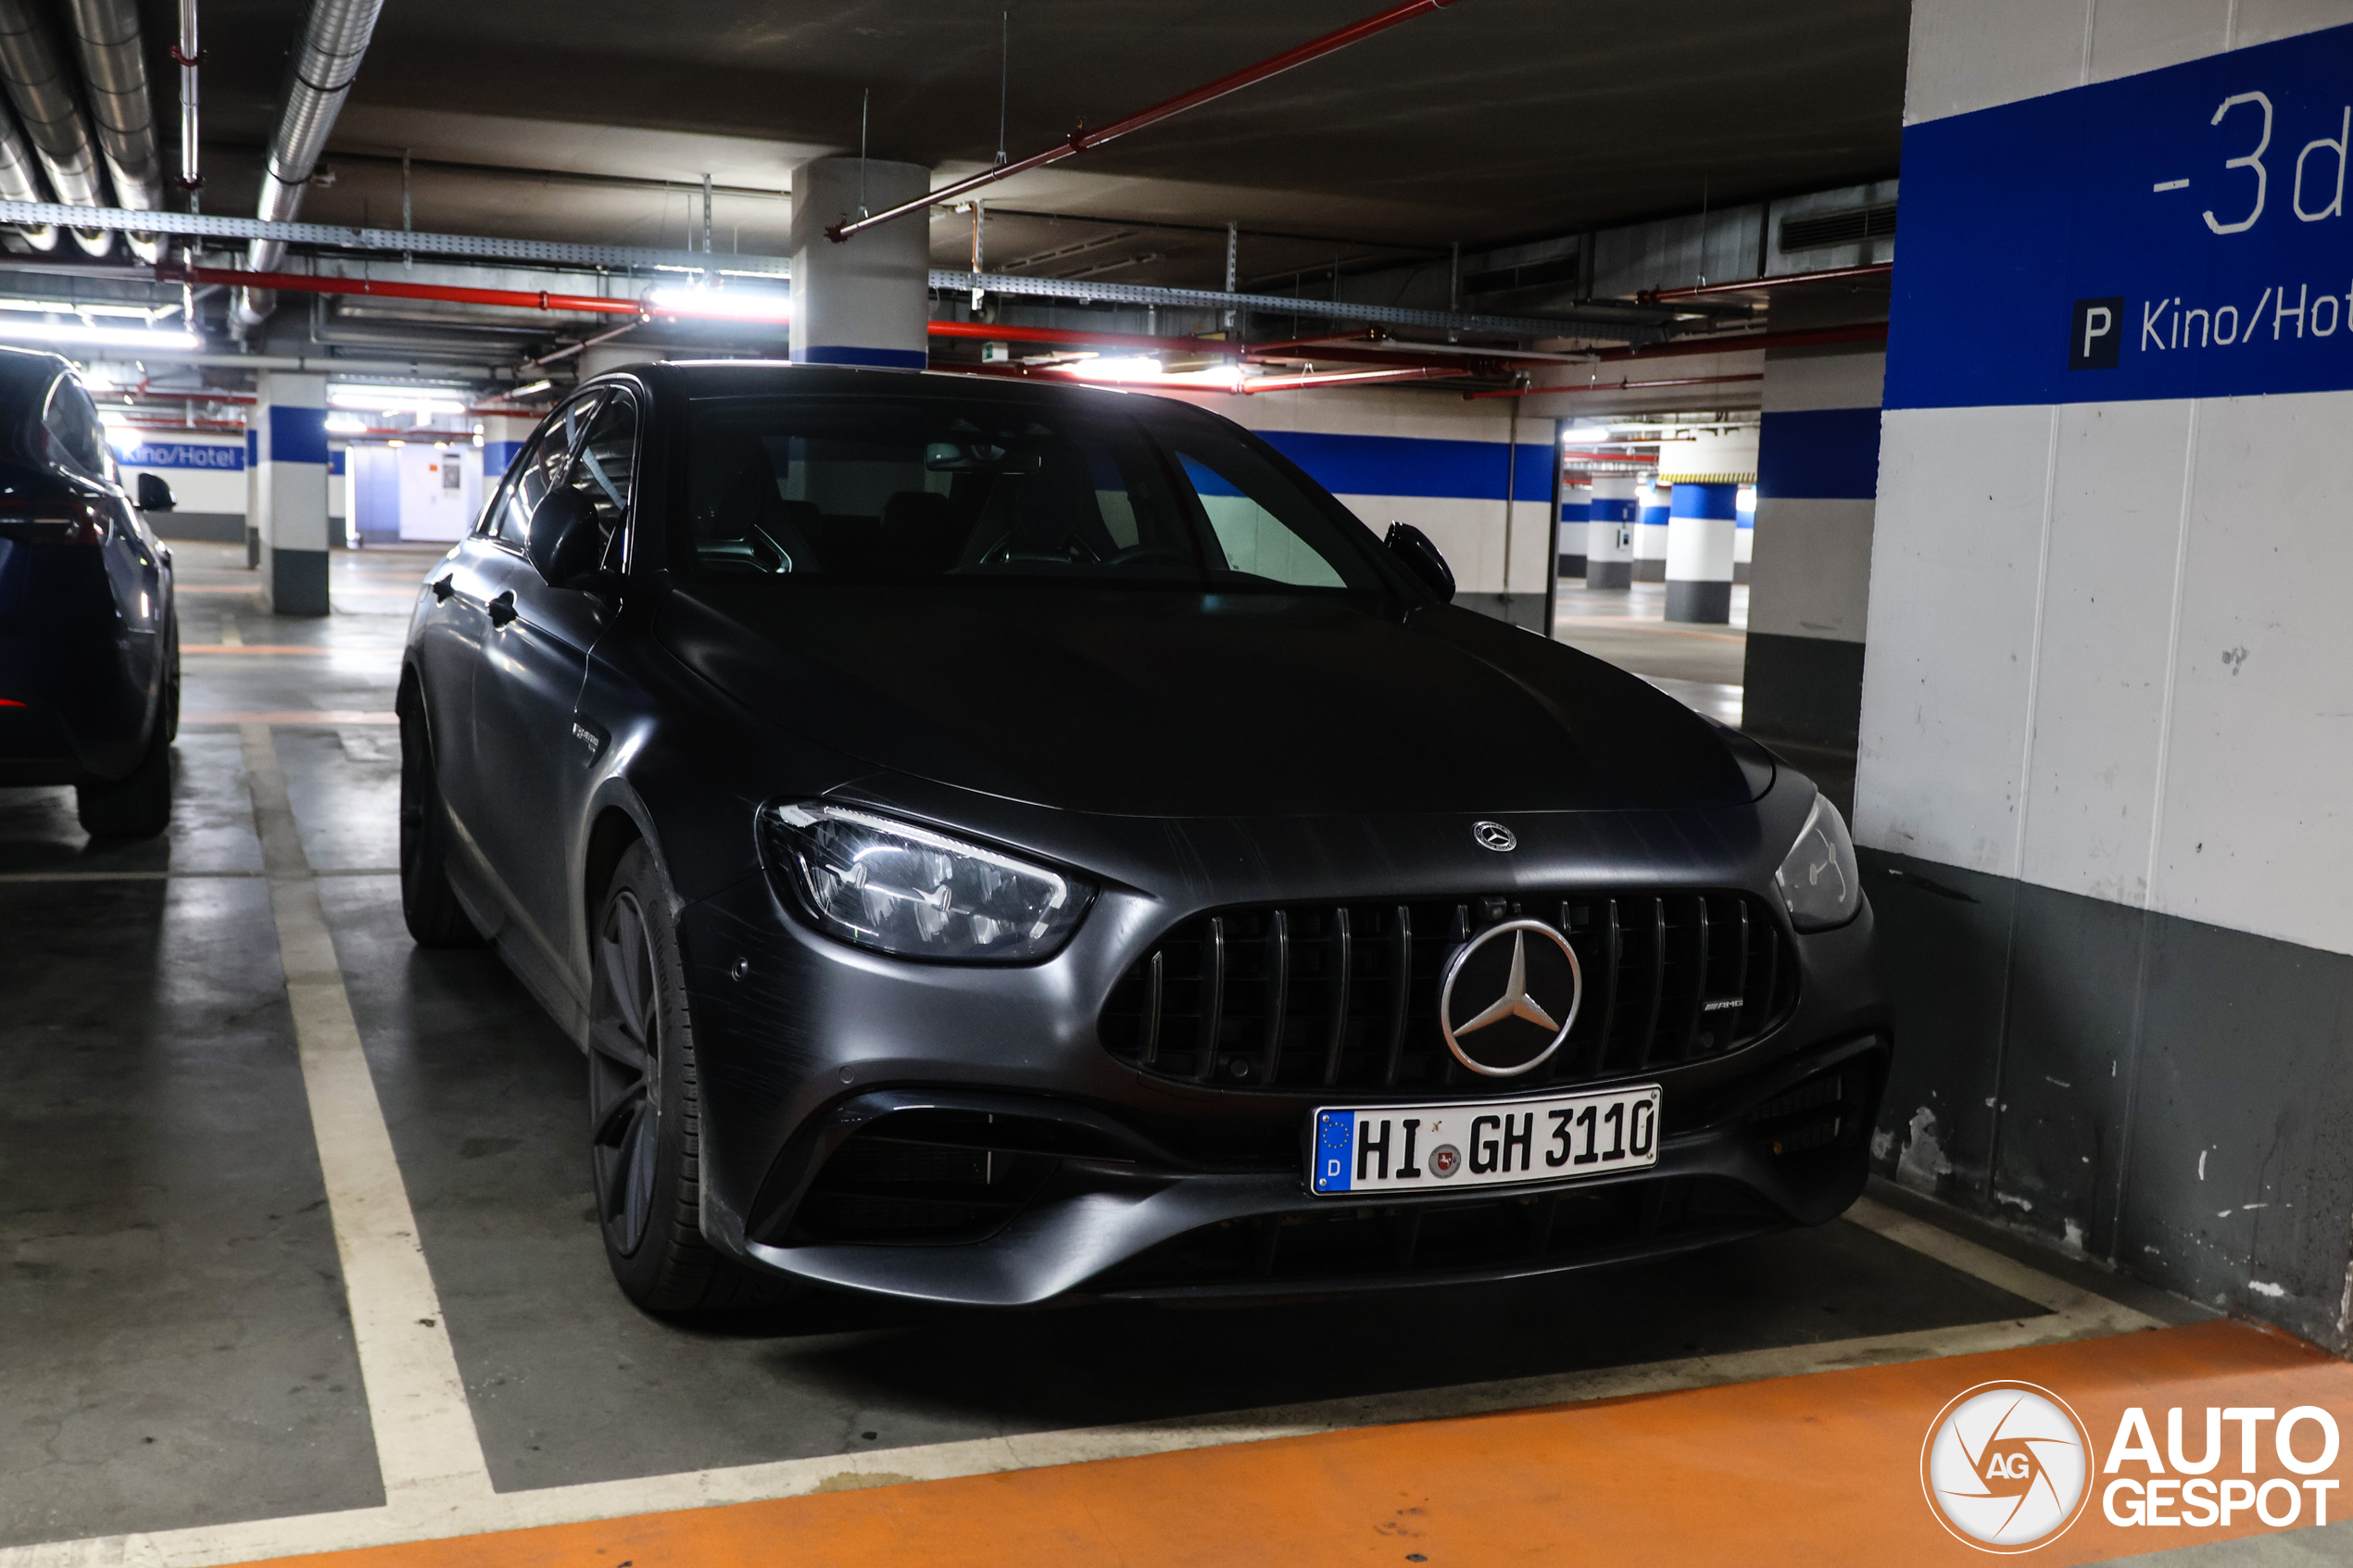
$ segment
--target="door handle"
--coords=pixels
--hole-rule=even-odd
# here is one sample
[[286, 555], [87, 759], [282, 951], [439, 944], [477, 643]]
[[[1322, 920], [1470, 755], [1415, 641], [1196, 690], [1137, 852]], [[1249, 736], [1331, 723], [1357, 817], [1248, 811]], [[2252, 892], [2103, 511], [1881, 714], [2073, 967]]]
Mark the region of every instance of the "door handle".
[[447, 602], [454, 591], [453, 575], [446, 574], [431, 582], [430, 586], [437, 601]]
[[486, 607], [488, 618], [495, 626], [503, 626], [517, 619], [519, 614], [512, 591], [504, 591], [491, 600]]

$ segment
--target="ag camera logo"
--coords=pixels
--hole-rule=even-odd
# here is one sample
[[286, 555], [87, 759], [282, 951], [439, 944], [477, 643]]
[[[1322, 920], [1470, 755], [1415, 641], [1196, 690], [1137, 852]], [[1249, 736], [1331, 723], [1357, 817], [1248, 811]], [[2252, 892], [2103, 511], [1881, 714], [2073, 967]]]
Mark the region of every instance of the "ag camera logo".
[[2089, 1499], [2092, 1458], [2088, 1433], [2070, 1407], [2052, 1391], [2028, 1383], [1993, 1382], [1969, 1388], [1950, 1401], [1932, 1422], [1920, 1456], [1921, 1484], [1931, 1512], [1947, 1532], [1977, 1549], [2004, 1555], [2030, 1551], [2058, 1538], [2078, 1520]]

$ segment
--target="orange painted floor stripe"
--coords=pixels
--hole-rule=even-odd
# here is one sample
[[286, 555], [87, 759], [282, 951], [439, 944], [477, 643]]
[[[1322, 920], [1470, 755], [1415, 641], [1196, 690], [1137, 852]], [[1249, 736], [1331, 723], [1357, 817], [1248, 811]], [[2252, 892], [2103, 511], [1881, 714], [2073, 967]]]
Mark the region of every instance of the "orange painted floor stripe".
[[[805, 1568], [873, 1564], [1277, 1568], [1326, 1564], [1631, 1563], [1654, 1566], [1792, 1563], [1828, 1568], [1987, 1562], [1940, 1530], [1920, 1497], [1917, 1465], [1928, 1424], [1953, 1394], [1991, 1378], [2032, 1380], [2068, 1399], [2091, 1430], [2097, 1466], [2128, 1405], [2148, 1407], [2161, 1444], [2167, 1407], [2322, 1405], [2345, 1422], [2353, 1406], [2353, 1368], [2297, 1340], [2237, 1323], [2217, 1323], [2011, 1352], [1919, 1361], [1519, 1412], [1408, 1424], [283, 1560], [293, 1568], [734, 1568], [773, 1562]], [[2105, 1522], [2096, 1495], [2070, 1534], [2030, 1557], [2037, 1564], [2078, 1563], [2254, 1534], [2263, 1526], [2243, 1518], [2229, 1530], [2122, 1528]]]

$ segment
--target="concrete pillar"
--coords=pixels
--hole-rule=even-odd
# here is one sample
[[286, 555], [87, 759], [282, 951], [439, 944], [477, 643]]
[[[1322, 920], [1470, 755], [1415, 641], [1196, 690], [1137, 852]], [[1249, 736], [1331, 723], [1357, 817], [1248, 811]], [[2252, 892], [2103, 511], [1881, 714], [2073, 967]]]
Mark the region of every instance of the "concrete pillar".
[[259, 457], [257, 485], [262, 588], [271, 613], [290, 615], [329, 614], [328, 462], [324, 375], [265, 371], [258, 376], [254, 430]]
[[1744, 727], [1771, 740], [1850, 754], [1856, 749], [1862, 705], [1864, 647], [1879, 469], [1880, 408], [1886, 361], [1885, 351], [1869, 344], [1768, 352], [1758, 465], [1758, 521], [1744, 659]]
[[1730, 621], [1737, 526], [1736, 507], [1739, 488], [1755, 481], [1757, 443], [1755, 430], [1702, 433], [1696, 440], [1671, 444], [1663, 452], [1660, 477], [1673, 484], [1665, 577], [1667, 585], [1667, 620], [1718, 624]]
[[930, 172], [924, 165], [829, 157], [801, 165], [793, 175], [791, 230], [792, 302], [790, 357], [794, 362], [920, 370], [928, 364], [929, 226], [920, 213], [869, 230], [837, 245], [823, 232], [828, 225], [920, 198], [930, 189]]
[[1720, 624], [1730, 621], [1735, 530], [1734, 504], [1736, 485], [1679, 481], [1673, 488], [1665, 572], [1667, 587], [1666, 620]]
[[1587, 571], [1586, 555], [1589, 531], [1590, 501], [1592, 493], [1590, 482], [1582, 472], [1563, 475], [1560, 514], [1557, 525], [1556, 567], [1560, 579], [1582, 578]]
[[1754, 552], [1756, 490], [1755, 484], [1741, 487], [1736, 503], [1736, 525], [1734, 568], [1734, 583], [1743, 584], [1750, 581]]
[[1637, 519], [1634, 532], [1631, 579], [1638, 582], [1665, 582], [1671, 486], [1655, 484], [1644, 488], [1638, 495]]
[[482, 471], [485, 496], [496, 487], [536, 425], [536, 421], [529, 418], [513, 416], [489, 416], [483, 420]]
[[1592, 482], [1588, 527], [1586, 584], [1589, 589], [1626, 589], [1632, 582], [1634, 538], [1637, 522], [1637, 478], [1630, 474], [1595, 476]]
[[248, 570], [257, 569], [260, 558], [258, 483], [259, 476], [258, 425], [249, 418], [245, 431], [245, 470], [246, 502], [245, 516], [245, 527], [246, 564]]

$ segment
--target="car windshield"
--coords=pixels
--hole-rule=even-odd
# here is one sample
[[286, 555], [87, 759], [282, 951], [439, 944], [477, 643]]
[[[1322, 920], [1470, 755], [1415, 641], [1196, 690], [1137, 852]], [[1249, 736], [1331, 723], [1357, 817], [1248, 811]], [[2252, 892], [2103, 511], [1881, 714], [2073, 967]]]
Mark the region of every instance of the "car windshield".
[[1387, 592], [1389, 585], [1364, 525], [1233, 426], [1181, 405], [1131, 398], [1058, 402], [944, 393], [898, 397], [729, 397], [697, 400], [688, 421], [684, 501], [696, 575], [749, 579], [959, 580], [1050, 579], [1243, 591]]

